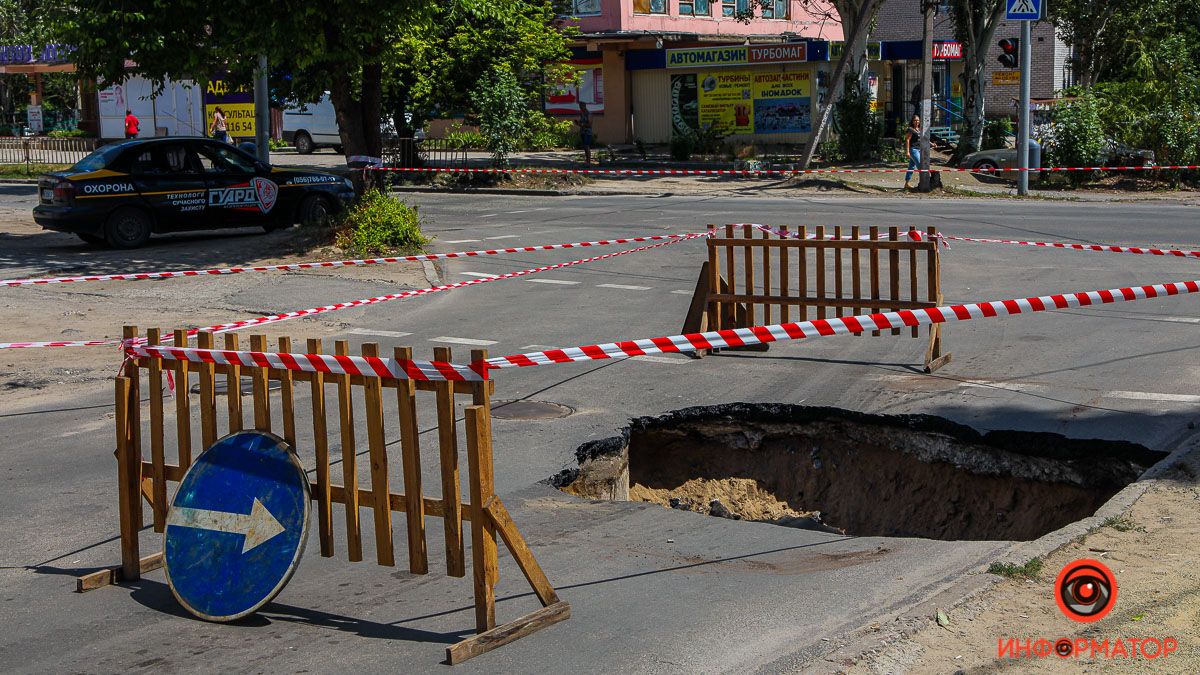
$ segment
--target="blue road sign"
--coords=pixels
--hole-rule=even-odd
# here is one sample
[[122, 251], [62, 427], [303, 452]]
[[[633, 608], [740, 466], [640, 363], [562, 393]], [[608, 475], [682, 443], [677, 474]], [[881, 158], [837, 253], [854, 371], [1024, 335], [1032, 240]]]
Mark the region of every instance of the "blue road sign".
[[1006, 20], [1015, 21], [1019, 20], [1036, 21], [1042, 19], [1044, 4], [1045, 0], [1006, 0]]
[[199, 456], [183, 478], [168, 515], [164, 546], [164, 565], [171, 590], [185, 608], [198, 617], [213, 621], [230, 621], [249, 615], [273, 598], [287, 584], [298, 564], [307, 538], [310, 492], [306, 474], [286, 442], [273, 434], [247, 430], [220, 439]]

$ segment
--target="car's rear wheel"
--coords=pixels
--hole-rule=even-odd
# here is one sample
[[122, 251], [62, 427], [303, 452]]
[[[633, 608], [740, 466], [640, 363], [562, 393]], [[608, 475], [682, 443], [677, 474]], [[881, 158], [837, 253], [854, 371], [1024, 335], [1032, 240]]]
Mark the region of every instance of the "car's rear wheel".
[[298, 132], [294, 138], [294, 145], [298, 153], [304, 155], [311, 154], [315, 148], [312, 138], [305, 132]]
[[305, 227], [325, 227], [331, 222], [332, 214], [328, 201], [320, 195], [309, 195], [304, 198], [300, 205], [299, 212], [299, 223]]
[[978, 171], [992, 173], [996, 171], [999, 167], [994, 161], [985, 159], [977, 162], [973, 165], [973, 170]]
[[101, 245], [105, 243], [105, 238], [102, 236], [93, 235], [89, 234], [77, 233], [77, 236], [83, 241], [90, 245], [97, 246]]
[[108, 219], [105, 226], [105, 241], [114, 248], [127, 249], [137, 248], [143, 245], [149, 240], [152, 230], [152, 224], [148, 215], [139, 209], [131, 208], [123, 208], [113, 213]]

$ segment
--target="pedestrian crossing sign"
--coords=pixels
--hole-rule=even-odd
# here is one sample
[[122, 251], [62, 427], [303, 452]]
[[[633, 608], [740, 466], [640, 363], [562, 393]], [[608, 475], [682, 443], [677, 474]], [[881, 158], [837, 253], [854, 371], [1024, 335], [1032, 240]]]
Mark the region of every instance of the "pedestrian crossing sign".
[[1033, 21], [1040, 20], [1042, 17], [1045, 0], [1006, 0], [1006, 20], [1014, 21], [1021, 20]]

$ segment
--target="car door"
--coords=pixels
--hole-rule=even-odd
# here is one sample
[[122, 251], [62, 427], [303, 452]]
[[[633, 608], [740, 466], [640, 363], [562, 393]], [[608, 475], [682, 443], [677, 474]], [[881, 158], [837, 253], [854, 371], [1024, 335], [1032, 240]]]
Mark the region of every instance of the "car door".
[[203, 171], [208, 192], [207, 218], [209, 225], [215, 227], [260, 225], [274, 220], [277, 213], [278, 184], [268, 178], [269, 170], [254, 159], [226, 144], [208, 141], [201, 141], [196, 144], [196, 153]]
[[203, 223], [207, 204], [207, 186], [194, 153], [186, 142], [154, 142], [136, 150], [130, 165], [130, 175], [134, 186], [146, 205], [151, 210], [158, 225], [163, 230], [193, 228]]

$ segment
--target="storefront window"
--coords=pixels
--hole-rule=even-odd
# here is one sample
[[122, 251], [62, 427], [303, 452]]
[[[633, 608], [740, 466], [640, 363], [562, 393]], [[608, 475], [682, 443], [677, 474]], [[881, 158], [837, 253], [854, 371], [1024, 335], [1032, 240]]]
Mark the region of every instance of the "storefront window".
[[744, 14], [750, 11], [750, 0], [722, 0], [722, 15], [726, 17], [733, 17], [739, 14]]
[[767, 19], [788, 19], [788, 14], [789, 0], [772, 0], [769, 6], [764, 6], [762, 10], [762, 18]]
[[634, 14], [667, 14], [667, 0], [634, 0]]
[[680, 0], [679, 5], [679, 14], [686, 16], [702, 16], [706, 17], [711, 15], [711, 5], [710, 0]]

